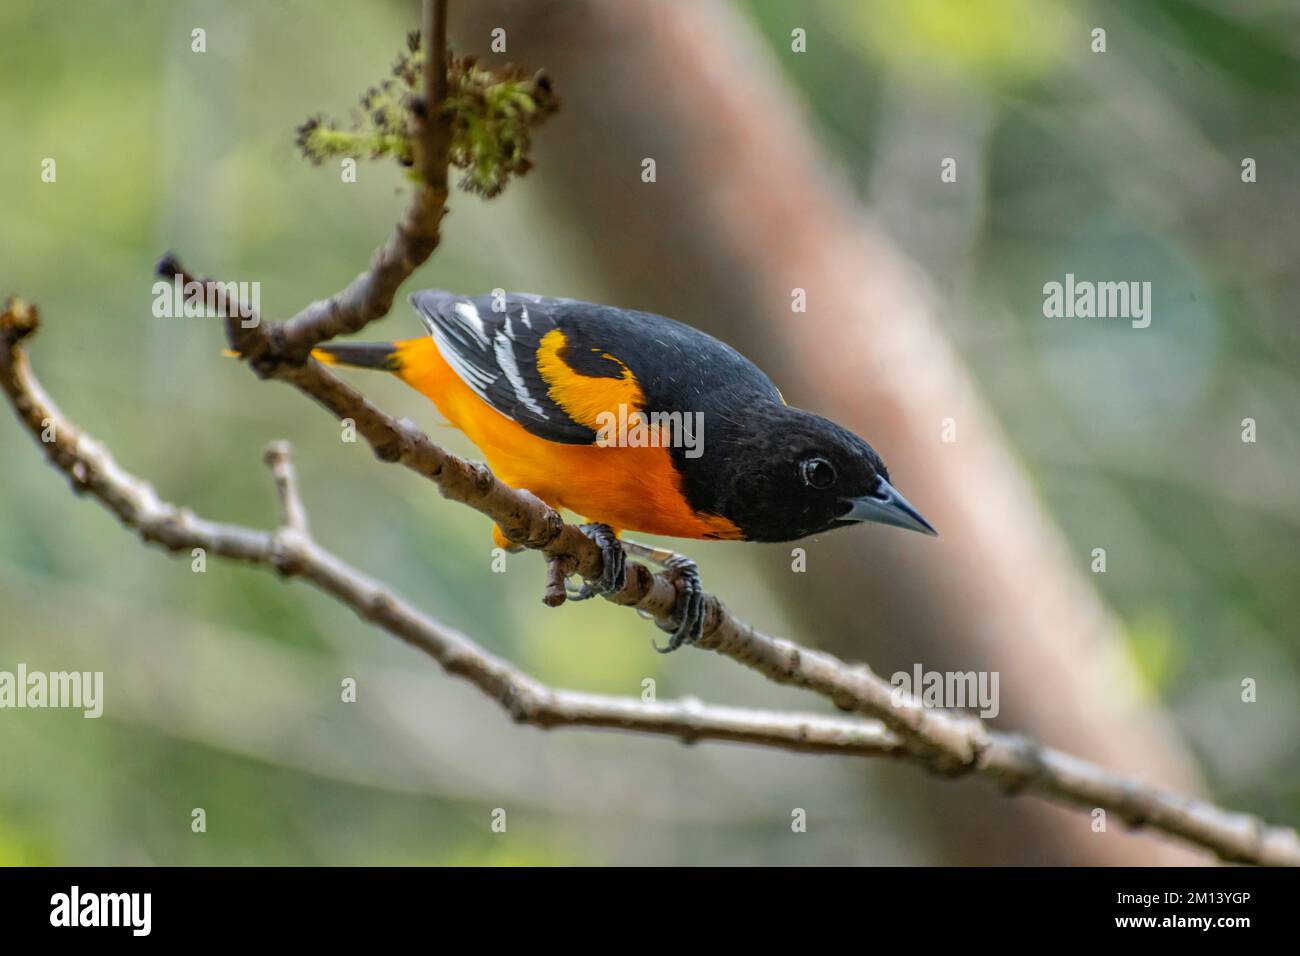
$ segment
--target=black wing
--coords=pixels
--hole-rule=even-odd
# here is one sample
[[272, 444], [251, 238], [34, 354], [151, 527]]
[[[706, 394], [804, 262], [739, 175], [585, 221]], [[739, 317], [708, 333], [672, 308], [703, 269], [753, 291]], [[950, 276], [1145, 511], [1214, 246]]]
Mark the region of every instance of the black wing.
[[622, 380], [630, 370], [643, 396], [643, 410], [732, 414], [755, 402], [783, 402], [780, 393], [764, 373], [729, 346], [697, 330], [658, 315], [571, 300], [516, 293], [468, 297], [437, 290], [417, 292], [409, 298], [433, 336], [444, 359], [470, 388], [497, 410], [539, 437], [565, 444], [594, 444], [597, 433], [556, 403], [538, 365], [538, 350], [547, 334], [558, 330], [563, 344], [558, 354], [570, 374], [587, 379]]
[[494, 299], [491, 295], [468, 297], [437, 290], [416, 292], [409, 298], [428, 328], [444, 359], [467, 385], [497, 411], [510, 418], [538, 437], [564, 444], [593, 444], [597, 433], [574, 420], [552, 400], [537, 365], [536, 352], [545, 334], [557, 327], [552, 309], [542, 297], [513, 294]]

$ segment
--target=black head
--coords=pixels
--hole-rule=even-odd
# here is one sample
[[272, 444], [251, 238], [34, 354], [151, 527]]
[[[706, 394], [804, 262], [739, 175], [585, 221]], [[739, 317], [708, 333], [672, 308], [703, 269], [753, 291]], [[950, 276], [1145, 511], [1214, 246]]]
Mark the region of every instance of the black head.
[[747, 540], [776, 542], [794, 540], [831, 529], [868, 521], [936, 534], [927, 521], [893, 488], [884, 462], [868, 443], [830, 420], [796, 408], [781, 406], [749, 418], [745, 424], [721, 421], [711, 435], [706, 429], [704, 442], [707, 449], [710, 439], [724, 443], [716, 455], [706, 455], [712, 469], [705, 478], [711, 498], [721, 504], [720, 513], [739, 526]]

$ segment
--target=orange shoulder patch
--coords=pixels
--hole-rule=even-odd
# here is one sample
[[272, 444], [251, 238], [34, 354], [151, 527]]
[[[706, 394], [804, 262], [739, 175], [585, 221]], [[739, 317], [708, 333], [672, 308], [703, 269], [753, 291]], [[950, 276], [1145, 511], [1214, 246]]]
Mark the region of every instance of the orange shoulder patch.
[[644, 394], [632, 371], [618, 357], [593, 349], [602, 358], [616, 363], [622, 370], [620, 377], [587, 376], [576, 371], [564, 358], [570, 344], [562, 330], [553, 328], [542, 337], [536, 355], [538, 372], [547, 385], [550, 398], [576, 422], [594, 430], [600, 429], [599, 416], [603, 413], [618, 414], [619, 406], [625, 406], [627, 415], [644, 407]]

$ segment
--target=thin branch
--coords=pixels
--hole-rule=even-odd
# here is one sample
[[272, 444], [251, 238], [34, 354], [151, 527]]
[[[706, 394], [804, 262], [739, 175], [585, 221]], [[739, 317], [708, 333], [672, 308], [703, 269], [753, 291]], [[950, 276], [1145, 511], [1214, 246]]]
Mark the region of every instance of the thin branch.
[[558, 607], [567, 601], [567, 580], [569, 573], [563, 560], [556, 558], [549, 558], [546, 563], [547, 569], [547, 580], [543, 596], [543, 603], [550, 607]]
[[[1010, 734], [987, 730], [979, 721], [890, 704], [891, 687], [867, 669], [756, 631], [731, 615], [712, 597], [704, 644], [777, 680], [815, 690], [848, 707], [875, 714], [880, 722], [737, 709], [682, 702], [661, 704], [549, 689], [450, 629], [421, 614], [388, 589], [345, 564], [291, 524], [287, 500], [298, 500], [285, 448], [267, 455], [276, 475], [289, 536], [210, 522], [160, 499], [151, 486], [121, 469], [103, 447], [86, 436], [57, 410], [33, 376], [19, 342], [37, 328], [36, 310], [13, 300], [0, 317], [0, 384], [25, 426], [78, 491], [89, 491], [143, 538], [178, 552], [201, 546], [218, 555], [300, 576], [350, 606], [361, 616], [434, 657], [449, 672], [467, 680], [507, 708], [517, 720], [544, 727], [577, 725], [625, 729], [692, 739], [725, 739], [795, 750], [895, 756], [944, 772], [971, 771], [1001, 783], [1008, 792], [1030, 791], [1076, 806], [1107, 809], [1134, 827], [1146, 826], [1209, 849], [1228, 861], [1300, 866], [1300, 836], [1297, 832], [1114, 774], [1089, 762]], [[554, 526], [558, 516], [534, 497], [499, 484], [488, 470], [447, 454], [407, 423], [398, 423], [367, 404], [354, 409], [369, 414], [374, 428], [388, 430], [393, 457], [437, 482], [446, 496], [470, 504], [516, 530]], [[638, 564], [638, 583], [617, 598], [663, 616], [672, 603], [671, 585]], [[588, 545], [588, 539], [561, 522], [549, 543], [531, 546], [591, 568], [590, 554], [547, 550], [572, 530]], [[302, 379], [326, 390], [316, 398], [332, 410], [351, 391], [335, 391], [326, 379]], [[969, 760], [953, 762], [964, 746], [972, 752]]]
[[[423, 82], [425, 99], [430, 111], [435, 111], [446, 100], [448, 89], [447, 66], [447, 0], [425, 0], [422, 10], [422, 30], [424, 47], [426, 52], [423, 65]], [[446, 176], [445, 164], [440, 172], [435, 166], [425, 170], [425, 182], [434, 183], [438, 175]], [[432, 158], [437, 145], [430, 139], [423, 144], [427, 155]]]
[[448, 195], [448, 165], [451, 140], [451, 121], [444, 108], [447, 92], [446, 0], [423, 0], [423, 43], [425, 50], [422, 99], [412, 104], [412, 141], [415, 146], [415, 166], [421, 178], [403, 217], [386, 243], [374, 251], [369, 268], [358, 275], [346, 288], [325, 300], [315, 301], [291, 318], [276, 326], [272, 337], [257, 335], [233, 322], [228, 328], [231, 347], [257, 366], [273, 367], [280, 363], [299, 365], [306, 361], [313, 347], [337, 336], [355, 333], [389, 313], [397, 289], [432, 253], [440, 241], [440, 228]]
[[264, 460], [272, 472], [276, 487], [284, 527], [293, 531], [305, 534], [309, 533], [307, 514], [298, 486], [296, 472], [292, 462], [288, 443], [283, 441], [273, 443], [266, 449]]

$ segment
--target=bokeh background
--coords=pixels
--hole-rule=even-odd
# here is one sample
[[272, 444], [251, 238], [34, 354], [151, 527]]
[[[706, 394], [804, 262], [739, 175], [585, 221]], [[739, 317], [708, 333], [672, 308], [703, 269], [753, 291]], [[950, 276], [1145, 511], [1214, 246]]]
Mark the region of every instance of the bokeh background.
[[[414, 284], [477, 293], [497, 286], [663, 311], [722, 335], [774, 372], [791, 402], [834, 413], [879, 443], [903, 491], [948, 534], [934, 544], [868, 528], [812, 540], [807, 576], [791, 575], [788, 546], [691, 544], [708, 586], [759, 627], [893, 669], [994, 667], [1004, 673], [1001, 727], [1023, 730], [1284, 823], [1300, 823], [1300, 348], [1296, 155], [1300, 155], [1300, 9], [1285, 0], [1043, 4], [1020, 0], [468, 4], [452, 1], [455, 48], [487, 53], [491, 26], [507, 26], [509, 60], [553, 74], [564, 111], [536, 136], [536, 170], [491, 202], [454, 192], [441, 246]], [[205, 573], [140, 544], [94, 503], [74, 498], [6, 410], [0, 417], [0, 669], [104, 670], [106, 716], [95, 722], [64, 711], [0, 711], [0, 864], [1161, 863], [1200, 860], [1150, 836], [1091, 832], [1088, 816], [894, 766], [599, 733], [518, 728], [493, 704], [304, 585], [211, 561]], [[767, 683], [710, 653], [653, 654], [649, 624], [603, 602], [543, 609], [541, 560], [518, 555], [494, 575], [488, 523], [404, 470], [381, 465], [301, 397], [223, 358], [215, 321], [152, 317], [152, 262], [170, 248], [197, 272], [262, 284], [262, 312], [277, 319], [345, 284], [387, 234], [404, 201], [404, 178], [391, 164], [363, 164], [355, 185], [295, 154], [294, 126], [316, 111], [345, 117], [361, 90], [382, 76], [419, 16], [414, 2], [7, 2], [0, 6], [0, 288], [40, 303], [46, 323], [30, 350], [37, 372], [65, 411], [168, 497], [213, 518], [267, 526], [276, 514], [260, 451], [272, 438], [291, 438], [315, 532], [324, 544], [543, 681], [633, 696], [653, 677], [659, 696], [817, 710], [824, 701]], [[759, 265], [700, 210], [780, 162], [762, 138], [685, 165], [738, 130], [770, 128], [816, 172], [780, 190], [822, 198], [774, 227], [817, 231], [825, 197], [879, 255], [830, 242], [839, 272], [870, 277], [879, 299], [810, 294], [807, 318], [762, 289]], [[939, 482], [941, 402], [952, 368], [973, 380], [992, 428], [958, 432], [1023, 469], [1025, 522], [1051, 516], [1050, 544], [1019, 544], [1015, 512], [999, 511], [999, 527], [964, 533], [964, 518], [1004, 490], [958, 456]], [[872, 336], [925, 327], [908, 361], [946, 373], [915, 388], [936, 399], [932, 429], [906, 429], [905, 399], [856, 403], [843, 387], [845, 352], [873, 382]], [[1043, 318], [1042, 285], [1065, 276], [1153, 282], [1154, 324]], [[394, 381], [358, 374], [353, 381], [460, 453], [475, 453], [422, 398]], [[1008, 616], [1043, 592], [1065, 595], [1002, 643], [979, 606]], [[1007, 562], [1043, 551], [1062, 560], [1017, 565], [1014, 585], [971, 572], [1004, 547]], [[404, 303], [367, 337], [407, 337], [419, 327]], [[639, 181], [644, 155], [659, 157], [658, 184]], [[940, 183], [939, 160], [957, 158], [958, 183]], [[340, 702], [342, 678], [357, 678], [358, 703]], [[1094, 644], [1062, 639], [1085, 618]], [[1107, 573], [1091, 573], [1092, 548], [1107, 548]], [[207, 810], [208, 832], [191, 833], [191, 808]], [[791, 833], [793, 807], [808, 811], [808, 833]], [[1259, 702], [1241, 702], [1242, 679], [1259, 681]], [[1090, 52], [1092, 28], [1107, 29], [1107, 53]], [[1241, 182], [1242, 158], [1257, 160], [1258, 183]], [[40, 182], [43, 158], [57, 159], [57, 183]], [[193, 28], [206, 29], [208, 53], [190, 52]], [[490, 831], [495, 807], [508, 810], [508, 833]], [[1244, 417], [1257, 420], [1258, 442], [1241, 443]], [[1093, 718], [1122, 699], [1129, 719]], [[807, 30], [807, 53], [791, 51], [793, 28]], [[804, 320], [798, 352], [781, 343]]]

